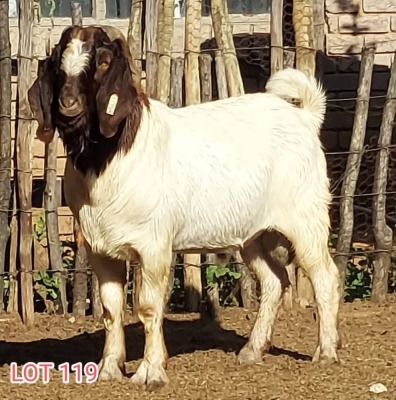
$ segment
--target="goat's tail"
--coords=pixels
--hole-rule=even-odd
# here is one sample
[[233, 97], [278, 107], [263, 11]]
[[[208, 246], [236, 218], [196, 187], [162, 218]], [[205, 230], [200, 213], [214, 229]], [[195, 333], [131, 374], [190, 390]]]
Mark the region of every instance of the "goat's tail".
[[315, 78], [295, 69], [290, 68], [286, 68], [275, 73], [268, 81], [266, 85], [266, 91], [281, 98], [292, 103], [297, 103], [303, 112], [307, 113], [307, 117], [312, 123], [314, 129], [319, 136], [321, 126], [323, 122], [326, 109], [326, 95], [322, 86]]

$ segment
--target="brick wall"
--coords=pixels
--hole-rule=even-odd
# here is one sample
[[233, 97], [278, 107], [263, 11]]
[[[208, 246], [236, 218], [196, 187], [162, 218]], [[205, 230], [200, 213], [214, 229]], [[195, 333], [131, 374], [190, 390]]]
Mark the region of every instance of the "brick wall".
[[[364, 46], [375, 42], [377, 46], [371, 90], [372, 99], [369, 104], [369, 112], [367, 124], [365, 145], [376, 149], [378, 134], [382, 118], [384, 99], [379, 97], [386, 95], [389, 79], [389, 70], [396, 47], [396, 0], [325, 0], [326, 26], [326, 52], [317, 56], [318, 72], [327, 91], [329, 101], [322, 136], [327, 151], [337, 153], [328, 156], [328, 163], [332, 184], [332, 189], [335, 196], [339, 195], [348, 155], [339, 153], [348, 151], [354, 122], [357, 90], [360, 68], [361, 53]], [[372, 196], [355, 197], [355, 208], [354, 228], [355, 240], [373, 242], [372, 223]], [[373, 177], [377, 152], [368, 152], [363, 155], [357, 190], [358, 194], [370, 193], [373, 189]], [[393, 148], [390, 154], [391, 158], [389, 169], [388, 191], [396, 191], [396, 153]], [[332, 212], [333, 227], [337, 227], [339, 223], [337, 198], [333, 203]], [[388, 196], [387, 213], [394, 215], [396, 200], [395, 196]], [[394, 131], [393, 143], [396, 143], [396, 132]]]
[[378, 45], [375, 63], [378, 65], [390, 66], [396, 47], [396, 0], [325, 0], [327, 24], [327, 54], [336, 56], [348, 54], [354, 54], [358, 57], [362, 50], [363, 46], [374, 42]]

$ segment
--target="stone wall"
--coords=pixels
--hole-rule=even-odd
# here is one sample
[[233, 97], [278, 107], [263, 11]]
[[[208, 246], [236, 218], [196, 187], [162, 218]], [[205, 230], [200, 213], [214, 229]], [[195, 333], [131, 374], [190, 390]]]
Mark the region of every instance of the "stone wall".
[[[318, 54], [317, 60], [318, 72], [327, 91], [328, 99], [327, 111], [322, 136], [326, 149], [330, 153], [327, 157], [333, 193], [336, 197], [332, 207], [332, 219], [334, 228], [338, 227], [338, 205], [341, 186], [344, 175], [355, 114], [356, 101], [362, 48], [375, 42], [377, 47], [371, 90], [365, 144], [370, 151], [363, 155], [357, 190], [359, 196], [355, 198], [355, 211], [354, 226], [355, 240], [373, 243], [372, 220], [372, 196], [364, 196], [373, 191], [373, 178], [377, 153], [374, 149], [378, 147], [377, 141], [382, 118], [382, 113], [389, 80], [389, 70], [396, 47], [396, 0], [325, 0], [326, 24], [326, 52]], [[392, 148], [389, 170], [388, 191], [396, 192], [396, 151]], [[390, 195], [387, 202], [387, 214], [395, 216], [396, 204], [396, 196]], [[396, 143], [396, 132], [394, 132], [393, 143]]]
[[396, 49], [396, 0], [325, 0], [325, 5], [327, 24], [326, 46], [328, 55], [350, 55], [354, 54], [358, 57], [362, 50], [363, 46], [373, 42], [377, 43], [377, 53], [375, 61], [377, 65], [382, 65], [389, 66], [393, 58], [393, 54]]

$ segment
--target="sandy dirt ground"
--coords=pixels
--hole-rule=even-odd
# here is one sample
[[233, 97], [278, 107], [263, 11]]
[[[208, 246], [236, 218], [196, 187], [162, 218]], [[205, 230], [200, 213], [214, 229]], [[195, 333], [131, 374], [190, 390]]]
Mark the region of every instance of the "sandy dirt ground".
[[[343, 363], [326, 367], [310, 362], [317, 343], [317, 316], [315, 310], [305, 310], [281, 311], [277, 320], [271, 352], [263, 357], [263, 365], [239, 366], [236, 362], [236, 355], [245, 342], [253, 323], [255, 314], [239, 308], [222, 309], [220, 328], [194, 314], [167, 314], [164, 326], [167, 347], [169, 352], [168, 373], [171, 383], [156, 393], [147, 392], [144, 387], [132, 385], [126, 376], [122, 382], [75, 383], [75, 375], [71, 374], [71, 384], [62, 383], [61, 375], [53, 370], [48, 384], [41, 383], [16, 385], [10, 383], [10, 362], [17, 362], [20, 366], [28, 362], [50, 361], [56, 363], [99, 362], [104, 338], [103, 325], [89, 318], [74, 321], [69, 317], [37, 315], [35, 327], [28, 330], [16, 319], [6, 314], [0, 314], [0, 399], [112, 399], [230, 399], [263, 399], [268, 400], [327, 399], [383, 399], [396, 400], [396, 296], [390, 296], [386, 305], [381, 307], [365, 302], [358, 302], [341, 306], [340, 325], [344, 346], [339, 353]], [[129, 377], [134, 373], [143, 355], [144, 333], [141, 325], [128, 314], [126, 322], [127, 346], [127, 360], [126, 369]], [[373, 383], [381, 383], [386, 386], [387, 392], [375, 394], [369, 390]]]

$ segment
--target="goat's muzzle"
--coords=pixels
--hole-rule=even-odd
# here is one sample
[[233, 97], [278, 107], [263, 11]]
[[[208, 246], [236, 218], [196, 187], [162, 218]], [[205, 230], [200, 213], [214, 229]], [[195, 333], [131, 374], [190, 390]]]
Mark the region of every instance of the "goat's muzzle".
[[73, 97], [75, 96], [67, 96], [64, 95], [59, 97], [59, 111], [64, 115], [68, 117], [74, 117], [80, 114], [83, 110], [83, 104], [81, 96]]

